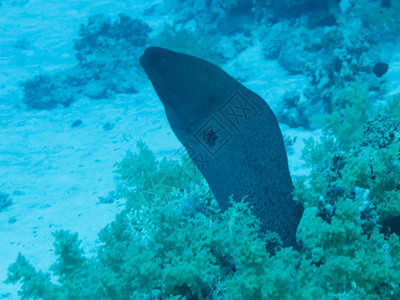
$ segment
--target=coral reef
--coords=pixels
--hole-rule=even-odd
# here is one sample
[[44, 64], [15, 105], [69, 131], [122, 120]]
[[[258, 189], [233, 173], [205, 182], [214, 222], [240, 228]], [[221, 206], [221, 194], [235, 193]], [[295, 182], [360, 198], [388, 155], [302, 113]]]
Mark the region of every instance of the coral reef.
[[[60, 299], [65, 296], [71, 299], [83, 299], [97, 297], [104, 299], [145, 298], [171, 298], [179, 295], [191, 298], [207, 298], [218, 297], [228, 294], [234, 298], [237, 292], [253, 297], [258, 295], [279, 294], [278, 289], [290, 286], [290, 275], [282, 270], [293, 263], [294, 254], [284, 260], [288, 263], [274, 263], [267, 253], [264, 239], [258, 236], [260, 224], [252, 214], [249, 206], [244, 202], [235, 203], [222, 216], [208, 188], [187, 157], [183, 157], [180, 162], [168, 160], [156, 161], [154, 155], [145, 144], [138, 142], [139, 154], [130, 153], [116, 168], [124, 183], [119, 192], [127, 198], [126, 209], [116, 217], [115, 221], [102, 230], [98, 236], [103, 245], [98, 247], [96, 256], [90, 259], [84, 257], [77, 235], [64, 231], [55, 232], [55, 252], [57, 259], [50, 270], [58, 277], [58, 284], [51, 283], [49, 273], [36, 272], [21, 254], [9, 269], [8, 283], [14, 283], [22, 279], [23, 283], [20, 294], [24, 298], [45, 298]], [[263, 282], [269, 282], [269, 289], [258, 284], [258, 276], [265, 277]], [[264, 266], [271, 262], [273, 272], [269, 272]], [[202, 200], [193, 205], [192, 197]], [[196, 180], [201, 180], [201, 184], [195, 184]], [[246, 277], [248, 282], [242, 281]]]
[[[373, 75], [374, 67], [381, 57], [383, 36], [391, 38], [387, 34], [387, 29], [372, 25], [362, 17], [361, 9], [372, 11], [369, 7], [376, 5], [380, 5], [379, 1], [366, 1], [365, 5], [349, 3], [346, 8], [337, 6], [337, 2], [333, 1], [329, 4], [334, 21], [330, 24], [318, 24], [312, 21], [314, 15], [319, 14], [311, 11], [293, 20], [283, 19], [271, 24], [260, 30], [259, 36], [262, 44], [265, 57], [269, 59], [277, 59], [280, 65], [293, 74], [302, 74], [308, 77], [308, 88], [303, 91], [308, 110], [331, 112], [336, 110], [337, 90], [346, 89], [349, 83], [358, 81], [363, 83], [367, 88], [379, 95], [384, 87], [380, 84], [385, 80]], [[381, 9], [395, 12], [398, 4]], [[386, 19], [384, 15], [379, 15], [376, 19]], [[389, 17], [388, 23], [392, 24]]]
[[363, 22], [365, 26], [369, 26], [374, 27], [383, 32], [388, 33], [396, 34], [400, 28], [400, 22], [398, 18], [400, 11], [400, 4], [398, 1], [394, 0], [370, 1], [372, 0], [363, 0], [359, 1], [354, 1], [352, 12], [358, 16]]
[[287, 22], [278, 23], [266, 29], [263, 44], [264, 55], [268, 58], [276, 58], [282, 67], [294, 74], [298, 73], [302, 73], [309, 78], [310, 87], [306, 92], [307, 98], [314, 102], [317, 96], [320, 100], [328, 101], [332, 95], [333, 90], [339, 88], [343, 88], [346, 82], [364, 79], [364, 74], [370, 73], [373, 66], [373, 60], [370, 53], [370, 49], [376, 41], [368, 29], [363, 27], [360, 20], [346, 21], [342, 24], [329, 27], [323, 27], [309, 28], [305, 26], [291, 25]]
[[[76, 56], [79, 61], [79, 65], [83, 79], [87, 82], [95, 82], [96, 85], [118, 93], [135, 93], [137, 91], [131, 78], [135, 77], [135, 73], [138, 67], [137, 61], [142, 48], [147, 43], [147, 35], [151, 30], [149, 26], [141, 21], [136, 19], [132, 19], [124, 14], [120, 14], [119, 19], [113, 22], [106, 15], [95, 15], [90, 17], [86, 25], [81, 25], [79, 33], [79, 38], [75, 43]], [[90, 92], [86, 91], [87, 95], [91, 96]]]
[[[327, 133], [321, 145], [309, 142], [307, 161], [311, 164], [317, 164], [309, 178], [298, 179], [296, 196], [307, 208], [298, 229], [298, 238], [304, 247], [301, 253], [289, 248], [282, 249], [274, 233], [259, 235], [260, 222], [255, 218], [246, 202], [233, 202], [231, 207], [222, 214], [205, 181], [186, 155], [176, 154], [160, 161], [143, 142], [138, 142], [138, 153], [130, 153], [116, 166], [120, 184], [116, 195], [127, 200], [125, 209], [99, 233], [100, 246], [96, 247], [96, 254], [90, 258], [85, 255], [77, 235], [64, 230], [54, 233], [56, 262], [50, 268], [51, 274], [38, 271], [20, 254], [15, 262], [9, 268], [7, 283], [22, 282], [20, 296], [26, 299], [92, 299], [96, 297], [103, 299], [174, 299], [178, 298], [203, 299], [378, 299], [392, 299], [400, 296], [400, 242], [397, 235], [386, 236], [379, 232], [381, 218], [400, 212], [398, 209], [386, 210], [400, 201], [393, 196], [398, 192], [392, 181], [400, 175], [395, 163], [399, 158], [399, 141], [395, 138], [384, 148], [373, 148], [378, 152], [368, 153], [372, 148], [362, 145], [361, 138], [357, 148], [348, 154], [343, 153], [330, 162], [325, 159], [341, 145]], [[372, 164], [374, 172], [372, 177], [368, 157], [379, 155]], [[266, 250], [274, 246], [276, 254], [272, 257]], [[319, 154], [326, 158], [319, 161]]]
[[112, 56], [125, 49], [124, 54], [146, 44], [148, 34], [151, 30], [149, 26], [141, 21], [136, 19], [132, 19], [124, 14], [119, 14], [119, 19], [113, 22], [107, 16], [100, 14], [89, 17], [87, 25], [82, 24], [79, 31], [79, 38], [75, 43], [76, 56], [80, 63], [83, 64], [93, 63], [100, 56], [104, 55], [109, 56], [109, 52], [112, 52]]
[[27, 80], [22, 83], [24, 96], [23, 100], [27, 107], [31, 109], [46, 109], [48, 110], [56, 108], [59, 104], [65, 107], [67, 107], [74, 101], [75, 97], [73, 92], [59, 74], [54, 74], [53, 76], [49, 74], [42, 74]]
[[308, 128], [309, 126], [310, 113], [307, 109], [305, 105], [304, 101], [300, 101], [300, 94], [296, 91], [287, 91], [283, 96], [283, 100], [282, 107], [277, 113], [277, 118], [279, 122], [285, 123], [289, 125], [290, 127], [294, 128], [299, 127]]
[[347, 99], [342, 109], [323, 118], [325, 126], [324, 133], [319, 143], [309, 140], [303, 154], [303, 158], [313, 169], [309, 177], [304, 177], [297, 180], [295, 193], [297, 200], [301, 201], [306, 207], [301, 223], [298, 228], [298, 239], [303, 242], [305, 255], [309, 258], [332, 296], [344, 295], [353, 299], [396, 298], [399, 293], [399, 283], [397, 279], [399, 259], [397, 250], [400, 244], [397, 234], [387, 235], [392, 231], [384, 229], [385, 236], [382, 232], [382, 226], [386, 226], [389, 220], [400, 215], [399, 188], [400, 168], [398, 162], [400, 158], [400, 142], [397, 128], [399, 120], [398, 110], [400, 105], [391, 101], [377, 111], [373, 111], [373, 107], [358, 84], [354, 84], [350, 89], [341, 92]]
[[142, 21], [120, 14], [119, 19], [112, 22], [108, 16], [102, 15], [95, 15], [89, 18], [88, 23], [80, 27], [79, 36], [74, 45], [79, 63], [70, 69], [48, 73], [38, 75], [22, 83], [24, 94], [23, 100], [28, 108], [49, 110], [56, 108], [59, 104], [65, 107], [70, 105], [81, 94], [93, 99], [102, 99], [111, 97], [112, 93], [137, 93], [133, 78], [137, 77], [138, 69], [138, 57], [147, 41], [148, 34], [151, 30], [149, 26]]

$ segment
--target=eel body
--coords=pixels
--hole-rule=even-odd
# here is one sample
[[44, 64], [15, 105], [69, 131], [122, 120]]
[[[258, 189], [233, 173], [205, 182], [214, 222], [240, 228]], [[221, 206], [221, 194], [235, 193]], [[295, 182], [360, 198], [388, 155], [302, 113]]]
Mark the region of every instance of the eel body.
[[229, 207], [231, 195], [234, 201], [239, 201], [244, 197], [251, 203], [254, 214], [260, 219], [263, 231], [272, 231], [279, 234], [284, 246], [296, 246], [296, 231], [303, 209], [292, 198], [293, 185], [291, 180], [283, 138], [276, 118], [269, 106], [261, 97], [248, 89], [218, 67], [204, 60], [191, 56], [156, 47], [151, 47], [146, 49], [139, 61], [151, 81], [155, 90], [164, 106], [169, 123], [178, 138], [186, 148], [189, 155], [206, 179], [222, 211]]

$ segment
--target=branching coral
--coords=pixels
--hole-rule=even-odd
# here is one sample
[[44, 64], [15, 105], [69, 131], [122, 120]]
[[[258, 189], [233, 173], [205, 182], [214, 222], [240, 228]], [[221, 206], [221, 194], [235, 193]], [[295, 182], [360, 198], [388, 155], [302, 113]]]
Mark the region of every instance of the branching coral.
[[[51, 283], [50, 274], [38, 272], [20, 255], [15, 263], [9, 267], [8, 283], [14, 283], [21, 280], [24, 284], [20, 294], [26, 298], [57, 299], [92, 299], [96, 297], [103, 299], [127, 299], [131, 297], [138, 299], [169, 299], [177, 296], [191, 298], [222, 298], [229, 294], [232, 299], [242, 294], [252, 298], [281, 295], [284, 290], [289, 296], [291, 276], [298, 254], [289, 249], [280, 254], [284, 260], [269, 257], [265, 243], [265, 237], [259, 236], [260, 222], [252, 215], [248, 202], [233, 202], [233, 206], [221, 215], [216, 202], [204, 181], [196, 183], [200, 177], [193, 173], [192, 164], [185, 156], [178, 160], [168, 160], [156, 161], [154, 154], [143, 143], [138, 142], [139, 154], [130, 154], [116, 167], [123, 183], [120, 189], [127, 199], [126, 209], [117, 216], [115, 220], [100, 232], [99, 237], [101, 244], [97, 249], [97, 255], [90, 259], [84, 256], [76, 235], [61, 231], [54, 233], [57, 261], [50, 269], [58, 279], [58, 284]], [[203, 205], [188, 210], [187, 197], [197, 197]], [[277, 269], [269, 269], [269, 265]], [[167, 190], [162, 188], [168, 186]]]
[[355, 1], [353, 10], [356, 15], [359, 16], [366, 26], [373, 26], [381, 31], [385, 32], [396, 33], [400, 28], [400, 23], [398, 17], [400, 10], [400, 3], [396, 0], [374, 1], [362, 0], [360, 1]]
[[127, 54], [136, 47], [143, 47], [146, 43], [148, 34], [151, 30], [149, 26], [140, 20], [133, 19], [123, 14], [119, 14], [119, 19], [113, 22], [106, 15], [99, 14], [90, 17], [86, 25], [81, 25], [79, 33], [79, 38], [75, 43], [74, 47], [77, 52], [76, 55], [80, 63], [84, 64], [93, 62], [100, 57], [105, 55], [111, 57], [124, 49], [125, 49], [124, 54]]
[[360, 82], [354, 82], [343, 88], [335, 91], [331, 103], [332, 113], [319, 116], [315, 118], [316, 122], [323, 128], [337, 138], [339, 141], [344, 151], [354, 146], [354, 143], [358, 143], [363, 133], [363, 128], [364, 124], [368, 119], [368, 110], [372, 107], [368, 95], [368, 91]]
[[[203, 178], [186, 155], [178, 155], [159, 161], [143, 142], [138, 143], [139, 153], [128, 153], [122, 162], [116, 165], [120, 180], [119, 195], [127, 199], [126, 207], [114, 220], [99, 233], [100, 245], [91, 259], [84, 256], [77, 236], [64, 231], [54, 233], [57, 260], [50, 269], [54, 278], [48, 273], [37, 272], [22, 255], [9, 267], [8, 284], [22, 281], [21, 296], [26, 299], [91, 299], [95, 297], [103, 299], [172, 299], [179, 297], [198, 299], [336, 299], [342, 297], [356, 299], [399, 298], [400, 241], [396, 235], [385, 237], [379, 230], [378, 217], [386, 213], [379, 191], [395, 193], [390, 179], [400, 176], [394, 168], [389, 179], [385, 177], [392, 162], [398, 158], [399, 148], [392, 151], [389, 147], [400, 144], [394, 141], [384, 149], [363, 146], [347, 154], [338, 155], [336, 160], [317, 165], [325, 150], [327, 157], [341, 147], [339, 142], [326, 136], [324, 145], [313, 144], [307, 155], [315, 170], [311, 176], [311, 187], [305, 187], [301, 181], [295, 195], [307, 208], [298, 230], [298, 237], [304, 249], [302, 254], [290, 248], [276, 248], [274, 257], [268, 254], [267, 248], [276, 246], [275, 234], [259, 235], [260, 221], [252, 215], [248, 202], [235, 202], [222, 215]], [[369, 164], [380, 164], [375, 179], [370, 176]], [[372, 161], [365, 158], [371, 151], [380, 151]], [[386, 195], [388, 204], [393, 203], [393, 195]], [[359, 161], [355, 155], [365, 156]]]
[[80, 26], [79, 37], [75, 42], [76, 57], [79, 61], [79, 71], [84, 81], [89, 82], [96, 81], [109, 89], [118, 93], [133, 93], [137, 90], [127, 78], [131, 78], [137, 68], [137, 62], [141, 48], [146, 44], [148, 35], [151, 30], [147, 24], [139, 20], [131, 18], [123, 14], [119, 14], [119, 19], [112, 22], [109, 17], [102, 15], [95, 15], [89, 18], [88, 23]]
[[[399, 156], [398, 140], [393, 140], [383, 148], [363, 145], [347, 154], [337, 155], [341, 143], [326, 136], [322, 145], [309, 143], [308, 162], [315, 167], [310, 182], [312, 186], [305, 189], [301, 181], [295, 196], [308, 207], [298, 230], [298, 237], [304, 246], [304, 254], [285, 248], [270, 257], [265, 245], [274, 241], [273, 236], [259, 236], [259, 222], [252, 214], [247, 202], [237, 202], [222, 215], [200, 174], [186, 156], [159, 161], [143, 142], [138, 143], [139, 154], [130, 153], [116, 166], [121, 182], [119, 193], [127, 199], [126, 208], [115, 220], [99, 233], [100, 244], [93, 258], [85, 258], [76, 235], [61, 231], [55, 233], [56, 262], [50, 269], [58, 280], [58, 284], [53, 284], [49, 273], [37, 272], [21, 254], [9, 270], [8, 283], [23, 282], [20, 294], [23, 298], [58, 299], [88, 299], [99, 297], [103, 299], [144, 298], [152, 299], [180, 297], [195, 298], [268, 299], [317, 298], [334, 299], [347, 296], [356, 299], [369, 299], [399, 296], [400, 243], [397, 236], [392, 235], [387, 238], [379, 232], [378, 218], [396, 212], [390, 205], [398, 202], [392, 195], [397, 192], [392, 181], [400, 175], [394, 168], [388, 174], [388, 169]], [[323, 159], [323, 154], [336, 153], [337, 159], [318, 165], [319, 157]], [[370, 165], [376, 170], [375, 179], [371, 174]], [[192, 197], [199, 202], [193, 206]]]
[[308, 87], [304, 91], [304, 95], [307, 99], [308, 108], [317, 110], [334, 111], [335, 91], [346, 88], [349, 82], [360, 81], [369, 83], [377, 79], [370, 75], [375, 62], [373, 53], [374, 47], [379, 41], [377, 33], [364, 26], [363, 22], [359, 19], [336, 13], [332, 24], [325, 26], [318, 25], [314, 26], [307, 22], [307, 18], [299, 19], [294, 23], [287, 20], [274, 24], [264, 30], [262, 42], [264, 53], [267, 58], [278, 59], [279, 64], [292, 74], [301, 73], [308, 78]]
[[[398, 266], [400, 257], [393, 249], [397, 249], [400, 245], [398, 236], [391, 236], [388, 242], [376, 227], [369, 235], [363, 234], [363, 220], [359, 218], [361, 201], [341, 200], [336, 204], [336, 211], [330, 223], [325, 222], [318, 215], [318, 209], [314, 208], [307, 209], [298, 230], [299, 239], [303, 241], [307, 247], [306, 254], [309, 258], [315, 276], [308, 278], [317, 287], [322, 287], [329, 299], [336, 299], [340, 295], [355, 299], [397, 298], [400, 293], [399, 282], [398, 278], [399, 274]], [[300, 275], [307, 276], [302, 272], [311, 266], [304, 263], [308, 260], [302, 260]]]
[[137, 91], [131, 78], [137, 75], [138, 63], [138, 57], [147, 41], [148, 34], [151, 30], [147, 24], [139, 20], [120, 14], [118, 20], [112, 22], [110, 18], [104, 15], [97, 15], [90, 17], [86, 25], [81, 25], [78, 38], [75, 43], [76, 56], [80, 64], [66, 70], [38, 75], [22, 83], [24, 95], [23, 100], [28, 108], [41, 109], [53, 109], [60, 105], [67, 107], [76, 99], [78, 94], [83, 94], [94, 99], [102, 99], [110, 97], [110, 92], [121, 93], [136, 93]]
[[[297, 181], [296, 198], [308, 207], [298, 229], [298, 238], [305, 243], [305, 253], [311, 260], [320, 282], [314, 284], [324, 287], [329, 294], [335, 297], [344, 293], [353, 299], [396, 298], [400, 292], [397, 267], [400, 257], [391, 249], [397, 249], [400, 244], [398, 235], [393, 234], [388, 237], [379, 231], [381, 227], [389, 218], [400, 215], [400, 195], [399, 190], [400, 168], [398, 162], [400, 158], [400, 142], [397, 131], [398, 115], [389, 112], [388, 106], [396, 113], [398, 105], [391, 103], [374, 114], [367, 100], [354, 88], [352, 94], [349, 89], [344, 95], [353, 96], [353, 100], [344, 102], [351, 106], [340, 113], [334, 113], [329, 116], [324, 135], [320, 143], [309, 141], [304, 157], [313, 170], [309, 178], [303, 178]], [[354, 123], [353, 134], [347, 128], [346, 122]], [[335, 122], [329, 119], [334, 116]]]
[[22, 83], [23, 91], [24, 95], [23, 100], [28, 108], [37, 109], [47, 109], [49, 110], [55, 108], [59, 104], [67, 108], [75, 99], [74, 94], [70, 89], [60, 74], [54, 74], [54, 76], [47, 74], [42, 75], [38, 75]]

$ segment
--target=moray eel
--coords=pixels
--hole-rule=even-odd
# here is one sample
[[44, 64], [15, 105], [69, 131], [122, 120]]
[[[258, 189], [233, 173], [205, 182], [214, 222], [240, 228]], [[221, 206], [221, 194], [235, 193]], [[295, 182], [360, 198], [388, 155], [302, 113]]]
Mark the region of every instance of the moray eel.
[[296, 230], [303, 211], [302, 207], [295, 202], [292, 197], [293, 185], [291, 180], [283, 138], [276, 118], [269, 106], [262, 98], [245, 87], [217, 66], [199, 58], [156, 47], [148, 47], [140, 58], [140, 63], [147, 74], [164, 106], [169, 123], [178, 138], [187, 150], [189, 155], [206, 179], [222, 211], [226, 210], [231, 205], [230, 196], [235, 201], [241, 201], [243, 197], [251, 204], [253, 213], [260, 219], [263, 232], [272, 231], [279, 234], [284, 246], [296, 246]]

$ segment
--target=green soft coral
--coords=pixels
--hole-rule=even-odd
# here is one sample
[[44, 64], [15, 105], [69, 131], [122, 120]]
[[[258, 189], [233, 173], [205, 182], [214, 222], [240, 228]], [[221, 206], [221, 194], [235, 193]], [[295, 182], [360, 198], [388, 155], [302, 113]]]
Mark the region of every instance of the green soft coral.
[[370, 106], [370, 101], [368, 95], [368, 90], [359, 82], [354, 82], [342, 89], [338, 89], [333, 95], [331, 104], [333, 111], [331, 114], [326, 114], [315, 118], [319, 125], [338, 139], [343, 149], [348, 150], [360, 139], [363, 133], [363, 125], [368, 119], [368, 110]]
[[15, 262], [9, 266], [8, 271], [8, 276], [5, 283], [10, 283], [14, 284], [21, 281], [22, 285], [18, 294], [23, 299], [55, 299], [53, 298], [57, 293], [57, 287], [51, 285], [50, 276], [49, 274], [41, 272], [37, 272], [33, 266], [25, 259], [25, 257], [19, 254]]
[[[307, 206], [319, 206], [323, 202], [332, 204], [341, 197], [355, 198], [351, 195], [356, 187], [368, 190], [369, 195], [368, 199], [375, 207], [380, 217], [380, 224], [389, 218], [400, 214], [399, 195], [400, 166], [399, 162], [400, 156], [400, 137], [398, 133], [399, 121], [399, 104], [394, 100], [390, 100], [387, 105], [378, 109], [372, 106], [365, 91], [359, 83], [353, 83], [348, 89], [339, 91], [336, 99], [342, 99], [338, 105], [341, 109], [337, 112], [320, 116], [316, 119], [323, 127], [323, 133], [318, 144], [312, 139], [306, 141], [306, 146], [303, 152], [303, 156], [308, 166], [314, 168], [310, 176], [297, 180], [295, 198]], [[398, 99], [397, 95], [392, 99]]]
[[352, 154], [347, 160], [342, 172], [342, 182], [349, 193], [355, 186], [368, 189], [370, 192], [370, 200], [376, 207], [382, 221], [384, 221], [391, 217], [396, 216], [400, 214], [400, 191], [398, 191], [400, 174], [400, 167], [398, 162], [400, 157], [400, 141], [378, 150], [368, 146]]
[[[326, 222], [320, 217], [318, 209], [314, 208], [307, 208], [298, 230], [298, 238], [304, 242], [307, 247], [306, 253], [314, 267], [315, 276], [309, 278], [315, 286], [324, 287], [326, 295], [330, 295], [331, 299], [335, 299], [341, 294], [346, 294], [353, 299], [369, 299], [398, 297], [400, 293], [399, 269], [396, 268], [399, 263], [399, 255], [392, 249], [397, 249], [400, 245], [398, 237], [390, 237], [390, 244], [377, 228], [369, 235], [363, 234], [363, 220], [359, 218], [359, 209], [364, 203], [350, 200], [342, 200], [337, 203], [337, 208], [330, 224]], [[300, 274], [310, 266], [302, 261]]]
[[[398, 115], [389, 113], [398, 111], [395, 103], [390, 103], [391, 109], [385, 108], [365, 122], [352, 141], [338, 136], [345, 133], [332, 122], [324, 129], [319, 143], [311, 140], [307, 141], [304, 157], [312, 170], [310, 176], [297, 179], [295, 196], [306, 208], [298, 230], [298, 240], [304, 250], [300, 253], [290, 248], [281, 249], [275, 233], [259, 234], [260, 224], [245, 201], [232, 203], [231, 207], [222, 214], [204, 179], [187, 156], [178, 154], [159, 161], [144, 142], [138, 142], [138, 153], [130, 153], [116, 166], [119, 177], [119, 195], [127, 200], [125, 209], [99, 233], [100, 244], [91, 258], [85, 257], [77, 236], [64, 230], [54, 233], [56, 261], [50, 269], [53, 274], [36, 271], [21, 254], [9, 268], [7, 283], [22, 282], [20, 294], [23, 299], [174, 299], [190, 298], [219, 299], [395, 299], [400, 297], [400, 243], [397, 235], [386, 236], [380, 232], [380, 225], [388, 218], [400, 213], [399, 180], [400, 176], [399, 163], [400, 143], [395, 125]], [[357, 111], [352, 108], [347, 111], [345, 103], [343, 113], [336, 116], [341, 118]], [[351, 122], [359, 124], [362, 120], [356, 116]], [[339, 127], [347, 126], [344, 121], [335, 123]], [[383, 120], [391, 120], [382, 125], [382, 130], [378, 125]]]
[[[308, 282], [315, 286], [317, 294], [321, 292], [320, 287], [327, 299], [394, 299], [400, 296], [399, 263], [400, 256], [396, 250], [400, 246], [399, 237], [393, 234], [388, 237], [380, 232], [380, 225], [390, 218], [400, 214], [399, 179], [400, 142], [398, 136], [398, 104], [391, 100], [387, 105], [373, 112], [361, 90], [353, 87], [354, 99], [348, 99], [350, 89], [344, 95], [343, 110], [320, 118], [326, 121], [320, 142], [308, 141], [303, 157], [313, 169], [310, 176], [301, 178], [296, 183], [295, 197], [307, 207], [298, 229], [298, 239], [304, 243], [305, 251], [298, 274], [300, 282], [306, 270], [312, 269], [316, 276], [305, 276]], [[350, 124], [356, 125], [353, 133], [349, 132]]]
[[[266, 248], [267, 237], [259, 235], [260, 221], [252, 214], [248, 202], [235, 202], [222, 215], [217, 204], [203, 178], [193, 174], [192, 163], [184, 156], [180, 158], [158, 161], [145, 144], [138, 142], [138, 154], [129, 153], [117, 167], [121, 182], [120, 190], [127, 199], [126, 208], [108, 225], [99, 234], [100, 245], [92, 258], [85, 257], [76, 234], [60, 231], [54, 234], [57, 260], [50, 269], [55, 277], [50, 282], [51, 274], [37, 272], [21, 255], [9, 269], [9, 283], [15, 283], [21, 280], [26, 284], [20, 293], [26, 298], [53, 299], [132, 299], [214, 298], [240, 298], [244, 296], [254, 299], [258, 297], [288, 298], [295, 292], [290, 288], [299, 254], [291, 249], [279, 250], [276, 257], [270, 257]], [[166, 179], [170, 190], [161, 188]], [[268, 240], [274, 241], [275, 236], [271, 233]], [[192, 197], [197, 203], [193, 206]]]

